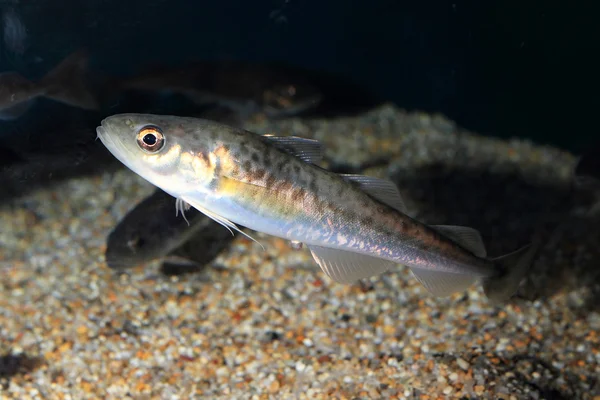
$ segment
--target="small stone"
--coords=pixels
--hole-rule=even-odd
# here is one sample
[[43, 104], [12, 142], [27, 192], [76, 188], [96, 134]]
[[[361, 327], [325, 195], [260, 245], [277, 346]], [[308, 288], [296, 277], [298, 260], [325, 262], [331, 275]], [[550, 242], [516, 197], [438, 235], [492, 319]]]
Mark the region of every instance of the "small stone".
[[466, 371], [469, 369], [470, 365], [468, 362], [461, 358], [457, 358], [456, 361], [458, 366], [465, 371]]
[[268, 388], [269, 392], [273, 394], [278, 392], [280, 388], [280, 384], [278, 380], [275, 380], [271, 382]]

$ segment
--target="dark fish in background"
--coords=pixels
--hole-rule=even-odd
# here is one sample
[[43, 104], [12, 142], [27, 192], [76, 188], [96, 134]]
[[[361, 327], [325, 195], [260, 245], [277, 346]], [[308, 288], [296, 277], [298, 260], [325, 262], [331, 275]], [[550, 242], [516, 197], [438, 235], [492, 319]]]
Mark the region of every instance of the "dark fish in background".
[[352, 116], [357, 114], [366, 112], [385, 103], [386, 99], [377, 94], [360, 83], [349, 77], [335, 73], [319, 70], [306, 70], [304, 75], [314, 86], [318, 88], [322, 98], [321, 102], [317, 106], [309, 109], [302, 115], [306, 117], [329, 117]]
[[15, 72], [0, 73], [0, 120], [13, 120], [18, 118], [26, 112], [36, 98], [44, 97], [72, 106], [90, 110], [97, 109], [98, 105], [93, 95], [89, 92], [85, 80], [85, 76], [88, 60], [87, 52], [80, 51], [70, 55], [38, 82], [32, 82]]
[[200, 112], [190, 114], [190, 116], [195, 116], [201, 118], [219, 122], [228, 125], [242, 128], [247, 121], [244, 116], [240, 115], [233, 110], [225, 107], [214, 106], [205, 109]]
[[27, 29], [19, 16], [12, 7], [2, 11], [2, 19], [1, 17], [3, 39], [5, 46], [10, 52], [21, 55], [25, 52], [27, 45]]
[[46, 112], [32, 114], [34, 118], [23, 118], [14, 122], [5, 122], [0, 124], [1, 148], [5, 149], [4, 153], [13, 156], [0, 160], [0, 200], [17, 197], [64, 180], [77, 177], [96, 175], [121, 168], [118, 164], [112, 161], [111, 156], [96, 139], [96, 134], [89, 124], [97, 118], [96, 113], [84, 112], [75, 108], [63, 108], [58, 103], [48, 102], [42, 106]]
[[[164, 260], [161, 266], [161, 272], [167, 275], [180, 275], [186, 273], [190, 273], [197, 272], [217, 257], [221, 252], [227, 248], [237, 235], [224, 229], [217, 223], [203, 215], [202, 216], [203, 220], [198, 222], [200, 226], [191, 237], [188, 241], [168, 255]], [[172, 213], [172, 203], [170, 209]]]
[[597, 143], [581, 156], [575, 169], [575, 175], [577, 184], [582, 186], [595, 185], [600, 184], [600, 142]]
[[318, 105], [321, 100], [321, 92], [306, 79], [300, 71], [285, 65], [274, 63], [262, 64], [243, 61], [205, 61], [194, 63], [182, 68], [172, 68], [164, 67], [152, 70], [137, 77], [121, 81], [120, 86], [121, 90], [139, 90], [182, 94], [198, 105], [213, 104], [231, 109], [242, 116], [258, 113], [262, 113], [270, 118], [286, 117], [301, 113]]
[[175, 198], [159, 189], [136, 206], [124, 217], [108, 236], [105, 258], [108, 266], [114, 269], [123, 269], [128, 268], [172, 255], [167, 261], [170, 271], [174, 268], [188, 268], [191, 264], [200, 267], [209, 262], [235, 238], [230, 232], [195, 209], [190, 209], [185, 212], [185, 219], [180, 215], [176, 215], [175, 208]]

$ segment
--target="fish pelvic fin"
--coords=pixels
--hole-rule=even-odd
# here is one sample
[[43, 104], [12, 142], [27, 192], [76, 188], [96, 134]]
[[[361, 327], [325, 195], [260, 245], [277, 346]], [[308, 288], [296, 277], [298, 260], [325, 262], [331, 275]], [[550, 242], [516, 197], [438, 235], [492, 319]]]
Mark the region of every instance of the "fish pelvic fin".
[[250, 235], [244, 232], [234, 223], [223, 217], [204, 208], [200, 203], [196, 202], [189, 198], [181, 197], [181, 201], [188, 204], [196, 209], [205, 215], [221, 225], [230, 231], [233, 237], [235, 231], [246, 237], [250, 240], [260, 245], [263, 250], [265, 250], [264, 246], [257, 240]]
[[511, 253], [491, 260], [495, 263], [498, 268], [499, 274], [484, 280], [483, 285], [484, 291], [489, 300], [493, 304], [498, 304], [506, 301], [516, 293], [522, 280], [527, 273], [536, 255], [539, 248], [539, 244], [529, 244]]
[[96, 110], [99, 108], [97, 100], [94, 95], [90, 92], [86, 82], [86, 74], [88, 62], [88, 53], [83, 49], [72, 54], [65, 59], [45, 76], [38, 85], [43, 89], [44, 97], [76, 107], [89, 110]]

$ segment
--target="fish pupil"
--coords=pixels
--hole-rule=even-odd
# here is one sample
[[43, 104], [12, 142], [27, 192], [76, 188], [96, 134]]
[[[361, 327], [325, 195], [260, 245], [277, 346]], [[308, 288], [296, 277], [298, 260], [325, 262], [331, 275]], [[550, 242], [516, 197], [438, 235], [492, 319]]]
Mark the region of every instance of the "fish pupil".
[[157, 140], [156, 136], [152, 134], [146, 134], [142, 139], [145, 144], [149, 146], [153, 146], [156, 144]]

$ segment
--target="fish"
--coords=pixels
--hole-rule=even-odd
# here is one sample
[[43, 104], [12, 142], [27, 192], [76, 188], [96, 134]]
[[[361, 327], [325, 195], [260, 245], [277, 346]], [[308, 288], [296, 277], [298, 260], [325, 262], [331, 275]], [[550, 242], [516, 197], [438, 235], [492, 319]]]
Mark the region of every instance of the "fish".
[[144, 114], [117, 114], [103, 119], [97, 129], [97, 136], [113, 156], [139, 176], [176, 198], [175, 209], [182, 212], [191, 206], [230, 230], [255, 239], [241, 230], [239, 226], [305, 245], [323, 272], [336, 282], [346, 284], [381, 274], [400, 264], [408, 267], [416, 279], [434, 296], [445, 297], [465, 290], [479, 280], [490, 303], [505, 301], [516, 292], [537, 252], [536, 246], [530, 244], [502, 257], [488, 258], [480, 233], [471, 228], [445, 225], [428, 225], [410, 217], [397, 187], [390, 181], [366, 176], [336, 174], [318, 166], [324, 151], [319, 141], [293, 136], [262, 135], [199, 118]]
[[[179, 247], [166, 256], [160, 268], [161, 272], [166, 275], [178, 275], [197, 272], [210, 263], [230, 245], [238, 236], [236, 232], [232, 233], [226, 230], [219, 224], [202, 214], [201, 228], [188, 240]], [[169, 208], [172, 213], [172, 203]]]
[[114, 86], [126, 90], [139, 90], [182, 94], [199, 106], [214, 104], [233, 110], [244, 118], [260, 112], [269, 118], [286, 117], [299, 114], [318, 105], [322, 96], [318, 88], [313, 85], [299, 72], [286, 65], [277, 63], [258, 63], [239, 61], [204, 61], [195, 62], [179, 68], [162, 67], [153, 69], [136, 77], [124, 79]]
[[105, 260], [108, 266], [113, 269], [126, 269], [158, 259], [169, 258], [163, 262], [170, 264], [173, 270], [173, 264], [180, 265], [192, 264], [199, 267], [208, 263], [226, 247], [234, 239], [234, 235], [223, 229], [220, 225], [196, 210], [191, 209], [186, 214], [186, 219], [178, 218], [173, 208], [174, 198], [162, 190], [158, 189], [150, 195], [132, 209], [126, 215], [108, 235], [105, 256]]
[[18, 13], [12, 8], [8, 8], [2, 12], [1, 18], [3, 29], [3, 37], [6, 48], [10, 51], [21, 56], [25, 51], [27, 46], [27, 30]]
[[88, 60], [87, 52], [83, 50], [72, 54], [65, 59], [38, 82], [32, 82], [15, 71], [0, 73], [0, 120], [15, 120], [27, 112], [37, 98], [43, 97], [72, 106], [88, 110], [95, 110], [99, 107], [95, 98], [87, 88], [84, 77]]

